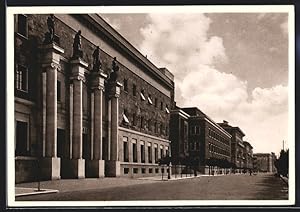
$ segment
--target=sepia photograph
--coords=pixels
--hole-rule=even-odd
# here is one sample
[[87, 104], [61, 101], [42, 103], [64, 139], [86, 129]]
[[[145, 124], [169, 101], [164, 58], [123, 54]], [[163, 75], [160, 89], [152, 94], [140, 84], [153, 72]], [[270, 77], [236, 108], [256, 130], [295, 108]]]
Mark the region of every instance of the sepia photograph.
[[39, 206], [186, 206], [259, 205], [291, 205], [295, 203], [295, 66], [294, 9], [292, 5], [263, 6], [249, 6], [160, 6], [46, 7], [7, 7], [7, 14], [7, 127], [7, 186], [8, 206], [16, 207]]

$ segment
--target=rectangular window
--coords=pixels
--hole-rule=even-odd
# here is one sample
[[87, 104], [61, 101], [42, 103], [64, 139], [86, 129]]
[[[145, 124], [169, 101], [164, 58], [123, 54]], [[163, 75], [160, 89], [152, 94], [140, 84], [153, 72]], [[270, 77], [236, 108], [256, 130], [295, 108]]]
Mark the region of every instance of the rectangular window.
[[141, 116], [140, 124], [140, 128], [143, 129], [144, 127], [144, 118], [145, 117]]
[[128, 92], [128, 80], [126, 79], [123, 80], [124, 91]]
[[58, 79], [57, 82], [57, 101], [61, 101], [61, 83]]
[[148, 96], [148, 103], [152, 105], [153, 104], [150, 93]]
[[136, 174], [138, 173], [138, 168], [133, 168], [133, 173]]
[[144, 143], [141, 143], [140, 146], [141, 162], [144, 163], [145, 163], [145, 148]]
[[150, 132], [151, 130], [151, 119], [148, 119], [147, 123], [147, 127]]
[[28, 136], [28, 124], [27, 122], [17, 121], [16, 124], [16, 141], [15, 152], [16, 156], [24, 156], [29, 155], [29, 151]]
[[156, 144], [154, 147], [155, 161], [155, 163], [158, 163], [158, 148]]
[[135, 126], [136, 126], [137, 123], [136, 122], [137, 116], [136, 118], [136, 113], [133, 113], [133, 122], [132, 122], [134, 127]]
[[146, 100], [144, 93], [144, 90], [142, 90], [140, 94], [141, 100], [144, 101]]
[[163, 110], [163, 102], [161, 102], [160, 106], [160, 110]]
[[132, 150], [133, 158], [133, 162], [137, 162], [137, 144], [135, 139], [133, 139], [132, 142]]
[[160, 146], [160, 157], [163, 158], [164, 158], [164, 155], [163, 146]]
[[133, 93], [133, 96], [136, 96], [136, 84], [133, 84], [133, 91], [132, 89]]
[[155, 104], [154, 102], [155, 108], [157, 108], [158, 100], [159, 99], [155, 98]]
[[28, 36], [28, 27], [27, 16], [22, 14], [18, 14], [20, 15], [17, 15], [17, 23], [18, 27], [17, 32], [23, 36], [27, 38]]
[[200, 134], [200, 126], [196, 126], [195, 132], [196, 131], [195, 133], [198, 135]]
[[150, 142], [148, 145], [148, 162], [151, 163], [152, 163], [152, 150]]
[[141, 168], [142, 175], [143, 174], [147, 171], [146, 170], [145, 168]]
[[129, 172], [129, 168], [124, 168], [124, 174], [128, 174]]
[[159, 169], [157, 167], [155, 170], [155, 173], [159, 173]]
[[148, 171], [150, 172], [148, 173], [150, 173], [154, 172], [153, 171], [152, 167], [151, 169], [150, 167]]
[[127, 124], [129, 123], [129, 120], [127, 115], [127, 111], [128, 110], [124, 109], [123, 116], [123, 122]]
[[17, 90], [26, 91], [27, 93], [28, 89], [28, 71], [27, 67], [26, 67], [22, 65], [18, 65], [17, 68], [16, 72], [16, 76], [14, 77], [16, 77], [15, 81]]
[[127, 137], [123, 137], [123, 161], [125, 162], [129, 162], [128, 146], [128, 138]]

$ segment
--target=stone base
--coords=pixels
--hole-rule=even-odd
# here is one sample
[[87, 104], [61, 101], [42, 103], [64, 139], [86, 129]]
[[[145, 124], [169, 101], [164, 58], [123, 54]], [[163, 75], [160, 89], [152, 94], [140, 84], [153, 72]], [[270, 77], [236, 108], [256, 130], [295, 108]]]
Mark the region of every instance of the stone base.
[[62, 177], [65, 178], [75, 178], [77, 179], [81, 178], [85, 178], [85, 160], [83, 159], [64, 159], [62, 162]]
[[105, 161], [103, 160], [86, 160], [86, 164], [85, 162], [86, 168], [85, 166], [86, 172], [86, 177], [91, 177], [100, 178], [105, 176], [105, 172], [104, 174], [105, 168]]
[[105, 176], [108, 177], [119, 177], [120, 175], [120, 161], [113, 161], [109, 160], [111, 161], [105, 161]]
[[40, 180], [57, 180], [61, 178], [60, 174], [61, 162], [60, 158], [56, 157], [58, 158], [44, 158], [40, 159], [39, 165], [40, 171]]

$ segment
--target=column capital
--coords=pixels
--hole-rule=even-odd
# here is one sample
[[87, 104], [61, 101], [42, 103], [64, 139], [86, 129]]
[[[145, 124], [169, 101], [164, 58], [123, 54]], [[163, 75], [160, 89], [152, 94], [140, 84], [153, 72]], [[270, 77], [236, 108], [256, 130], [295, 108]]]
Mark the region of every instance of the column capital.
[[119, 82], [110, 82], [108, 83], [109, 93], [109, 98], [114, 98], [112, 97], [118, 98], [120, 95], [121, 88], [123, 85]]
[[105, 80], [107, 77], [108, 76], [101, 71], [103, 70], [100, 70], [100, 71], [96, 73], [97, 72], [92, 72], [90, 76], [91, 84], [91, 89], [93, 90], [98, 89], [103, 91], [104, 89]]
[[[54, 43], [46, 45], [42, 45], [39, 47], [43, 54], [43, 56], [41, 59], [42, 67], [48, 67], [48, 66], [52, 68], [57, 67], [59, 67], [61, 55], [62, 54], [64, 53], [64, 49]], [[55, 66], [53, 65], [56, 64]]]
[[71, 67], [72, 65], [72, 70], [71, 79], [74, 80], [81, 80], [85, 82], [85, 75], [86, 71], [88, 73], [89, 71], [87, 70], [88, 66], [88, 63], [87, 63], [80, 58], [70, 61]]

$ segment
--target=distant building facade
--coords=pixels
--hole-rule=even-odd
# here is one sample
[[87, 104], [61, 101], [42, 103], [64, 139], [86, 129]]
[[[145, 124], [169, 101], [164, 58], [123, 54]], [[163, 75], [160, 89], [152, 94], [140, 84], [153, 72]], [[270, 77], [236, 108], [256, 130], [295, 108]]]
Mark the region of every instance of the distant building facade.
[[[158, 159], [171, 153], [171, 142], [169, 138], [169, 129], [170, 111], [174, 105], [174, 77], [166, 68], [159, 69], [154, 65], [98, 15], [73, 15], [55, 14], [55, 20], [54, 43], [44, 43], [45, 33], [48, 29], [47, 22], [48, 15], [15, 14], [15, 148], [16, 182], [34, 181], [39, 173], [42, 179], [78, 178], [91, 177], [145, 176], [160, 174], [163, 170], [158, 165]], [[97, 46], [100, 46], [100, 69], [95, 71], [93, 53]], [[74, 57], [75, 33], [80, 44], [81, 57]], [[113, 66], [114, 56], [118, 62]], [[82, 33], [80, 37], [79, 29]]]
[[251, 144], [249, 142], [245, 141], [243, 143], [245, 148], [244, 149], [244, 159], [245, 157], [244, 164], [244, 169], [248, 170], [251, 169], [252, 171], [253, 167], [253, 148]]
[[[172, 126], [170, 138], [172, 138], [172, 157], [176, 157], [176, 155], [187, 156], [191, 158], [195, 159], [199, 162], [198, 166], [198, 170], [202, 173], [208, 173], [208, 169], [207, 160], [212, 159], [220, 159], [230, 161], [231, 157], [231, 135], [228, 133], [205, 114], [202, 111], [195, 107], [191, 108], [182, 108], [175, 110], [171, 112], [171, 121], [170, 126]], [[220, 169], [220, 173], [221, 172], [225, 171]]]
[[[245, 169], [251, 166], [251, 156], [248, 157], [248, 154], [252, 156], [252, 154], [253, 149], [249, 142], [244, 142], [243, 140], [243, 136], [244, 138], [245, 134], [239, 127], [235, 127], [231, 126], [228, 122], [224, 120], [223, 123], [219, 123], [220, 126], [228, 132], [231, 136], [231, 161], [235, 166], [238, 172], [242, 172]], [[253, 163], [252, 161], [252, 165], [253, 167]]]
[[276, 155], [272, 152], [273, 153], [257, 153], [253, 154], [255, 167], [256, 171], [261, 172], [270, 172], [272, 173], [276, 172], [276, 168], [274, 164], [276, 159]]

